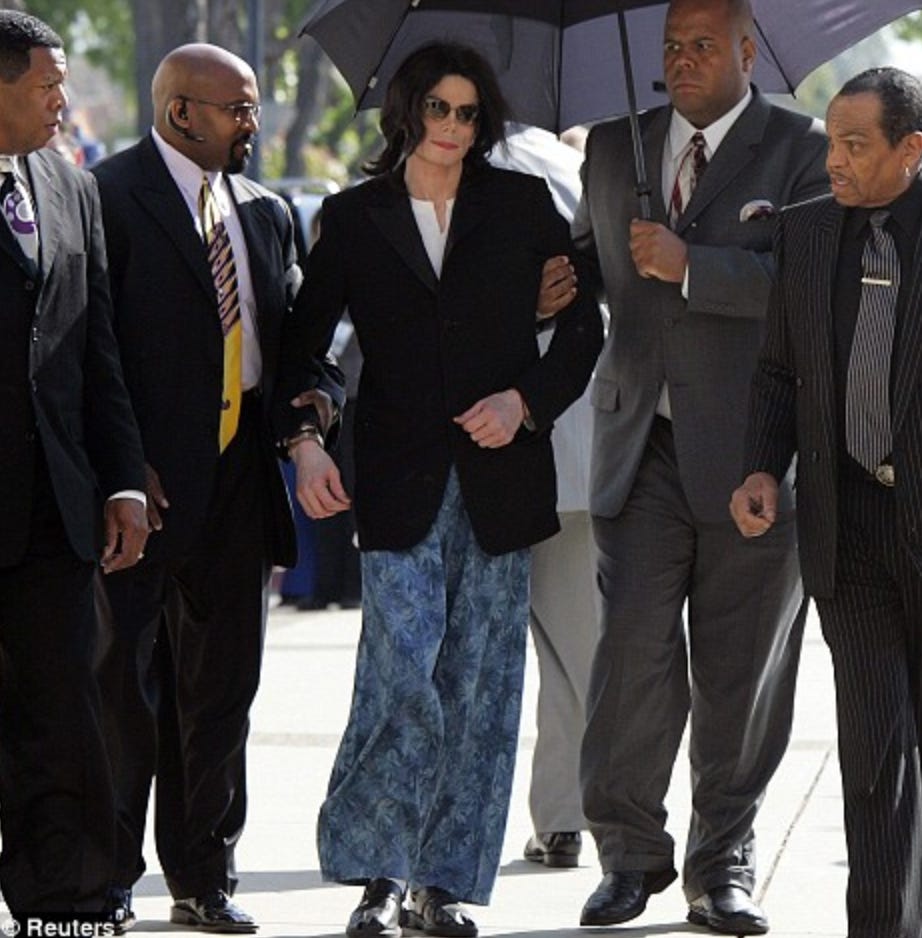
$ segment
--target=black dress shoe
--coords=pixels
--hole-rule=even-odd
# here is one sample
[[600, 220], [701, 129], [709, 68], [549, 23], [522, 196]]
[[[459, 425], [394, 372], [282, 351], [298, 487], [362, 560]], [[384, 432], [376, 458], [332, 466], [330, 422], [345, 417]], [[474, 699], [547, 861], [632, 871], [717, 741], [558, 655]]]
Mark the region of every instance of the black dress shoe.
[[690, 923], [707, 926], [716, 932], [740, 936], [766, 934], [769, 929], [768, 921], [763, 911], [752, 901], [750, 895], [741, 887], [734, 884], [714, 888], [691, 903], [687, 918]]
[[670, 869], [656, 872], [630, 871], [608, 872], [586, 902], [581, 913], [580, 924], [584, 926], [594, 926], [620, 924], [636, 918], [645, 910], [649, 895], [663, 891], [676, 877], [676, 870]]
[[220, 933], [254, 933], [258, 927], [254, 919], [231, 901], [228, 895], [220, 889], [203, 896], [175, 900], [170, 913], [170, 923], [191, 926], [207, 932]]
[[530, 861], [540, 863], [552, 868], [570, 868], [577, 867], [581, 848], [581, 833], [577, 832], [560, 832], [536, 833], [530, 838], [525, 847], [524, 858]]
[[106, 921], [113, 926], [113, 934], [121, 936], [136, 924], [136, 917], [132, 909], [132, 892], [131, 888], [115, 887], [109, 889], [106, 907]]
[[411, 893], [410, 904], [404, 911], [404, 923], [409, 928], [420, 930], [427, 935], [448, 938], [475, 938], [478, 934], [477, 927], [464, 908], [452, 894], [438, 887], [425, 887]]
[[403, 891], [399, 884], [393, 880], [385, 878], [376, 878], [369, 881], [365, 888], [361, 901], [350, 916], [345, 933], [350, 938], [371, 938], [371, 936], [384, 936], [384, 938], [401, 938], [400, 920]]

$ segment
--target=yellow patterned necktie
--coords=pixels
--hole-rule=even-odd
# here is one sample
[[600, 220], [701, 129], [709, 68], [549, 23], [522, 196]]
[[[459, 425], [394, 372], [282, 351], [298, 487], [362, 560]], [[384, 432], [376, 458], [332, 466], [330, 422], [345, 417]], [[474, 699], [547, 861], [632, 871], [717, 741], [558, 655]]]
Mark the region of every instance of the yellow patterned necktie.
[[215, 287], [224, 342], [223, 382], [219, 439], [220, 451], [223, 452], [234, 436], [238, 428], [242, 394], [242, 329], [236, 269], [230, 238], [222, 217], [219, 205], [207, 177], [204, 176], [199, 194], [198, 205], [204, 239], [208, 254], [208, 260]]

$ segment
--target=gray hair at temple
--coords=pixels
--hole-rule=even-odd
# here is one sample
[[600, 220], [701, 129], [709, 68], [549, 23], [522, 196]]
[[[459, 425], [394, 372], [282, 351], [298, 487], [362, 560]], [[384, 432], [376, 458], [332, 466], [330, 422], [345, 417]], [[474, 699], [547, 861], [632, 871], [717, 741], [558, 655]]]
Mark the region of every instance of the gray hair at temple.
[[868, 93], [876, 95], [881, 101], [882, 108], [881, 129], [891, 146], [895, 146], [909, 134], [922, 131], [922, 83], [911, 74], [893, 67], [881, 67], [866, 70], [847, 81], [835, 97], [845, 97]]

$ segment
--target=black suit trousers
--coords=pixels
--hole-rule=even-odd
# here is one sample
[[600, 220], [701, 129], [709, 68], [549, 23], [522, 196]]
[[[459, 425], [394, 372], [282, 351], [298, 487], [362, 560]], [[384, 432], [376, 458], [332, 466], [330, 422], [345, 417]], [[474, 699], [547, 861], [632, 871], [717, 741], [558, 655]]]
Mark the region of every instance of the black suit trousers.
[[33, 489], [30, 537], [24, 555], [14, 564], [0, 567], [0, 820], [4, 845], [0, 859], [0, 887], [12, 914], [20, 918], [31, 915], [50, 916], [101, 912], [111, 878], [114, 843], [113, 795], [99, 719], [99, 703], [92, 667], [95, 621], [92, 590], [93, 564], [80, 560], [71, 549], [43, 466], [40, 462]]
[[917, 938], [922, 932], [922, 787], [918, 749], [922, 702], [919, 691], [922, 658], [922, 558], [915, 558], [899, 539], [894, 492], [847, 468], [840, 484], [835, 594], [832, 599], [816, 600], [823, 632], [831, 651], [836, 685], [839, 752], [845, 807], [845, 825], [850, 869], [847, 894], [849, 938]]
[[[233, 852], [243, 828], [246, 808], [245, 754], [249, 709], [258, 688], [270, 571], [266, 542], [267, 465], [263, 423], [258, 400], [246, 394], [238, 434], [221, 457], [207, 520], [191, 550], [156, 564], [146, 561], [103, 582], [101, 625], [104, 642], [99, 668], [118, 803], [118, 885], [131, 886], [143, 872], [142, 846], [151, 779], [156, 774], [156, 843], [161, 864], [173, 898], [199, 896], [219, 888], [232, 893], [237, 883]], [[169, 509], [165, 510], [163, 526], [170, 525]]]

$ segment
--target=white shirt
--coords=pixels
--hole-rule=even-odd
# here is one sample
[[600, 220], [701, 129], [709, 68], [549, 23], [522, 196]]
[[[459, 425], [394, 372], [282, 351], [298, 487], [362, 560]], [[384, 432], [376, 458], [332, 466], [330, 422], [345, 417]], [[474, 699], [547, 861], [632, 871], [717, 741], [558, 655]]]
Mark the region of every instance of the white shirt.
[[437, 277], [440, 278], [444, 255], [455, 199], [448, 199], [446, 205], [445, 230], [440, 229], [434, 203], [430, 201], [411, 198], [411, 206], [428, 256]]
[[152, 128], [152, 136], [169, 172], [186, 203], [198, 235], [204, 239], [198, 207], [198, 199], [203, 177], [207, 176], [215, 196], [230, 239], [236, 271], [243, 338], [242, 379], [243, 390], [248, 390], [260, 384], [262, 366], [257, 323], [256, 308], [246, 242], [233, 200], [223, 173], [204, 172], [201, 167], [170, 145], [156, 130]]
[[[697, 128], [673, 107], [670, 125], [663, 151], [662, 172], [663, 198], [666, 206], [670, 205], [675, 182], [685, 152], [694, 134], [700, 131], [705, 139], [705, 155], [709, 162], [735, 122], [752, 100], [752, 89], [747, 87], [746, 93], [738, 103], [721, 117], [706, 128]], [[668, 386], [664, 381], [656, 409], [657, 414], [671, 419], [671, 409], [668, 393]], [[689, 270], [687, 264], [681, 288], [682, 296], [688, 300]]]

